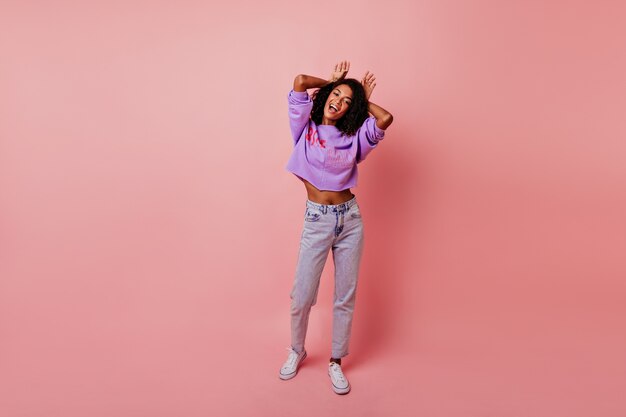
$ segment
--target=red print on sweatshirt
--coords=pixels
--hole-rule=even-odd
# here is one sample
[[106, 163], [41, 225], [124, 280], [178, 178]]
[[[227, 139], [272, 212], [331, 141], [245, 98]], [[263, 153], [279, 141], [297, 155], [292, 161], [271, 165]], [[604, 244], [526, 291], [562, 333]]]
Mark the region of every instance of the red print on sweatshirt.
[[319, 138], [317, 129], [316, 129], [315, 125], [311, 123], [307, 129], [306, 140], [312, 146], [316, 145], [317, 143], [320, 148], [325, 148], [325, 140]]

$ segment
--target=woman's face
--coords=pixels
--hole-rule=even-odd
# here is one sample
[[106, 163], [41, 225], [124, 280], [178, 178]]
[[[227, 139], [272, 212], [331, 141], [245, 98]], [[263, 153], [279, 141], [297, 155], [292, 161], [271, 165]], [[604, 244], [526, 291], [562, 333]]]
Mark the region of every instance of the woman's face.
[[352, 97], [353, 93], [351, 88], [345, 84], [341, 84], [333, 89], [327, 99], [324, 109], [324, 117], [330, 124], [334, 124], [343, 117], [348, 110], [352, 103]]

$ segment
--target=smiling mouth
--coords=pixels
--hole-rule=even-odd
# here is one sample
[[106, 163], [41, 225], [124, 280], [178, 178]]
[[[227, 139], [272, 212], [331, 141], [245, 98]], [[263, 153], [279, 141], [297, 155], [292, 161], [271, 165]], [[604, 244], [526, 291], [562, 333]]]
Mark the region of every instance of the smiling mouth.
[[329, 107], [329, 112], [334, 113], [338, 112], [339, 110], [337, 108], [334, 104], [330, 104]]

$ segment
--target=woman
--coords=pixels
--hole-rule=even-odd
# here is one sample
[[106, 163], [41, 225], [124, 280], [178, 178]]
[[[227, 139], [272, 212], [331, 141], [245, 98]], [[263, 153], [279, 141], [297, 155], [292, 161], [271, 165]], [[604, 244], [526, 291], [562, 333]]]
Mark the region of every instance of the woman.
[[[278, 375], [284, 380], [293, 378], [306, 355], [304, 344], [311, 306], [315, 304], [321, 274], [329, 252], [332, 249], [335, 269], [332, 348], [329, 371], [333, 390], [340, 395], [350, 392], [350, 385], [341, 368], [341, 358], [347, 356], [360, 260], [363, 246], [363, 225], [356, 197], [349, 189], [357, 184], [357, 167], [384, 136], [385, 130], [393, 121], [392, 114], [369, 100], [375, 85], [375, 76], [367, 71], [361, 81], [345, 78], [349, 70], [350, 62], [342, 61], [336, 65], [329, 80], [301, 74], [295, 78], [293, 88], [288, 96], [290, 125], [295, 147], [286, 168], [304, 183], [308, 197], [294, 284], [291, 294], [291, 345], [288, 357]], [[319, 88], [311, 99], [306, 89]]]

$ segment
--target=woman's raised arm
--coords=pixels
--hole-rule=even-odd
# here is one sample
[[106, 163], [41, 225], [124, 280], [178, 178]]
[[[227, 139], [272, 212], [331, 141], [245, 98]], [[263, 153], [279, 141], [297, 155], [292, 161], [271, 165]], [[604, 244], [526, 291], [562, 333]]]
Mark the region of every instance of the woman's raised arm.
[[363, 78], [362, 77], [361, 84], [363, 85], [368, 101], [368, 110], [376, 119], [376, 124], [380, 129], [385, 130], [393, 121], [393, 116], [386, 110], [380, 106], [368, 100], [369, 99], [375, 86], [376, 86], [374, 74], [367, 71]]
[[301, 74], [295, 77], [293, 87], [294, 91], [299, 92], [303, 92], [311, 88], [319, 88], [342, 79], [346, 76], [349, 70], [350, 64], [348, 61], [341, 61], [335, 65], [334, 69], [331, 74], [329, 80], [327, 80], [313, 76]]

